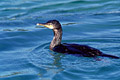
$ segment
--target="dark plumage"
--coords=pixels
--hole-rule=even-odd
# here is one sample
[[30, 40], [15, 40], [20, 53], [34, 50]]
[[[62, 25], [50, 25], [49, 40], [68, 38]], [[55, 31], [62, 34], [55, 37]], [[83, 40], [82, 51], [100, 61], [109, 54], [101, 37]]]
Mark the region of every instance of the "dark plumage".
[[39, 25], [44, 26], [50, 29], [53, 29], [54, 35], [53, 40], [51, 42], [50, 46], [50, 50], [60, 53], [69, 54], [74, 54], [79, 56], [90, 57], [98, 57], [96, 56], [108, 57], [112, 58], [119, 59], [120, 57], [119, 57], [112, 55], [102, 53], [100, 50], [90, 47], [86, 45], [73, 44], [69, 44], [65, 43], [61, 44], [62, 36], [62, 28], [60, 23], [58, 22], [60, 21], [55, 20], [51, 20], [46, 23], [41, 23], [43, 24], [39, 23], [36, 25]]

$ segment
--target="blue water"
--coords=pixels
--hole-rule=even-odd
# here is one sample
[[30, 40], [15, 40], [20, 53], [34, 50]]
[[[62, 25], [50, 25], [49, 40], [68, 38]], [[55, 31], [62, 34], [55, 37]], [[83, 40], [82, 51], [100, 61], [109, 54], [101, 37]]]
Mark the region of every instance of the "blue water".
[[101, 61], [96, 61], [94, 58], [78, 57], [71, 55], [66, 55], [58, 53], [53, 52], [49, 50], [49, 45], [52, 39], [53, 35], [53, 31], [36, 25], [36, 23], [41, 22], [46, 22], [49, 20], [56, 19], [60, 21], [63, 27], [63, 38], [62, 42], [69, 43], [85, 44], [96, 48], [102, 51], [102, 52], [118, 56], [120, 56], [120, 0], [63, 0], [42, 0], [44, 1], [38, 0], [0, 0], [0, 80], [120, 80], [120, 60], [105, 58], [101, 58]]

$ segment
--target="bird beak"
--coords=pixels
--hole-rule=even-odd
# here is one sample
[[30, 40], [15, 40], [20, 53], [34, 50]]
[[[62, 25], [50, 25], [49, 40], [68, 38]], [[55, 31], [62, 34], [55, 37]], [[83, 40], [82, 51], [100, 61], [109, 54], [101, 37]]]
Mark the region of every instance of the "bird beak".
[[53, 25], [50, 25], [46, 23], [38, 23], [35, 25], [39, 26], [43, 26], [46, 27], [50, 29], [53, 29]]

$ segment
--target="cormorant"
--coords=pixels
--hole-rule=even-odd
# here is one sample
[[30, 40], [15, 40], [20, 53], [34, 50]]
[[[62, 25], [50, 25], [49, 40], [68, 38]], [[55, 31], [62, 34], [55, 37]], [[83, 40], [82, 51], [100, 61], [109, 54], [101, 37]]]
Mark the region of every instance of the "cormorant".
[[37, 23], [37, 25], [43, 26], [53, 30], [54, 34], [53, 40], [52, 40], [49, 48], [51, 48], [49, 49], [55, 52], [67, 54], [74, 54], [79, 56], [88, 57], [95, 57], [99, 56], [112, 58], [119, 59], [120, 57], [119, 57], [112, 55], [102, 53], [101, 51], [95, 48], [93, 48], [89, 46], [86, 45], [72, 44], [65, 43], [61, 44], [62, 36], [62, 28], [60, 23], [58, 22], [60, 21], [54, 20], [49, 20], [48, 22], [44, 23]]

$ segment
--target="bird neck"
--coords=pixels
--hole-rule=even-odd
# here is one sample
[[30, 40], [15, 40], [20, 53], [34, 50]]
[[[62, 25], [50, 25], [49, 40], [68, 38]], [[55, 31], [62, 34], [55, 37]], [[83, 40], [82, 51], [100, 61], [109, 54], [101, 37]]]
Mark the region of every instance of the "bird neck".
[[51, 42], [50, 46], [50, 50], [53, 50], [54, 47], [61, 44], [62, 36], [62, 28], [57, 28], [59, 29], [53, 29], [54, 35], [53, 40]]

